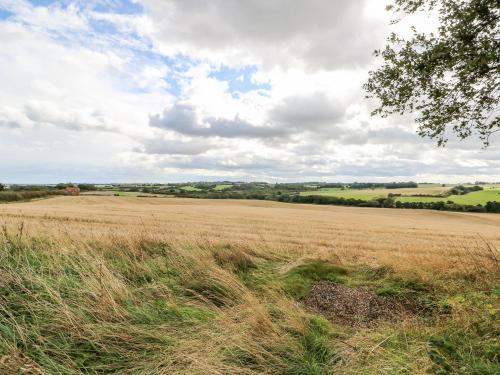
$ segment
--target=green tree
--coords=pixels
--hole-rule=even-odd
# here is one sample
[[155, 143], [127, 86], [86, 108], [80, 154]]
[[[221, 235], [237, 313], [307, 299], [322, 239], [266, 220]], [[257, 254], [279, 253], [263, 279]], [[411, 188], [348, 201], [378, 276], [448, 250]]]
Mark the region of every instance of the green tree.
[[0, 184], [0, 191], [2, 191], [6, 188], [5, 187], [1, 182]]
[[[380, 99], [380, 105], [372, 114], [386, 116], [393, 114], [415, 113], [419, 129], [419, 135], [437, 140], [437, 145], [445, 145], [451, 132], [463, 139], [471, 136], [478, 137], [487, 147], [491, 134], [500, 130], [499, 104], [500, 96], [500, 0], [395, 0], [386, 8], [400, 15], [434, 11], [439, 15], [439, 27], [435, 33], [421, 33], [412, 27], [412, 37], [406, 40], [393, 33], [388, 38], [388, 43], [383, 50], [376, 50], [375, 55], [384, 61], [379, 69], [370, 72], [370, 76], [364, 87], [370, 97]], [[393, 22], [399, 22], [401, 17]]]
[[82, 191], [90, 191], [97, 190], [97, 187], [93, 184], [77, 184], [78, 188]]

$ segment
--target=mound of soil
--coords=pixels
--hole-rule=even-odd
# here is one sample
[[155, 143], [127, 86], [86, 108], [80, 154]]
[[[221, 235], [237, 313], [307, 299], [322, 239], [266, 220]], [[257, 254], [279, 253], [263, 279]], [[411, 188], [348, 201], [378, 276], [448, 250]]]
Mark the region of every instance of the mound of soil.
[[307, 306], [335, 321], [349, 325], [364, 324], [382, 319], [393, 319], [399, 316], [402, 311], [402, 307], [392, 299], [378, 296], [372, 291], [363, 287], [349, 287], [339, 284], [326, 281], [322, 281], [314, 285], [305, 300]]

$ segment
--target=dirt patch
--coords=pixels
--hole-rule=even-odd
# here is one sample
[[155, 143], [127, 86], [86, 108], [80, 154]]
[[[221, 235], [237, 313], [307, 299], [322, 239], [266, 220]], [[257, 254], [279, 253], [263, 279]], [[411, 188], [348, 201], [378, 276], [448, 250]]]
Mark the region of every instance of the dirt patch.
[[325, 315], [329, 318], [337, 322], [351, 325], [364, 324], [379, 320], [391, 320], [400, 317], [406, 310], [403, 306], [393, 299], [378, 296], [372, 291], [364, 287], [349, 287], [339, 284], [326, 281], [322, 281], [314, 285], [305, 300], [307, 306]]

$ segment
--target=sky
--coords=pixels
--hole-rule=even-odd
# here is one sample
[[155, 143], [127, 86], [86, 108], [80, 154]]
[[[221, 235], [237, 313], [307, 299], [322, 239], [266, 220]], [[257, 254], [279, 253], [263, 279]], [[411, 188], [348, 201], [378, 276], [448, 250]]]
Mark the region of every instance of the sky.
[[389, 24], [393, 16], [385, 10], [385, 2], [369, 0], [315, 0], [301, 1], [279, 0], [125, 0], [60, 0], [0, 0], [0, 182], [12, 183], [101, 182], [174, 182], [216, 180], [284, 182], [297, 181], [404, 181], [435, 182], [500, 181], [500, 137], [492, 138], [492, 145], [485, 150], [475, 138], [463, 142], [452, 137], [445, 148], [438, 148], [434, 141], [418, 137], [412, 115], [384, 118], [369, 116], [378, 103], [366, 98], [362, 86], [371, 71], [381, 63], [373, 57], [373, 50], [382, 47], [391, 30], [404, 35], [412, 24], [424, 32], [436, 26], [433, 15], [420, 14], [395, 26]]

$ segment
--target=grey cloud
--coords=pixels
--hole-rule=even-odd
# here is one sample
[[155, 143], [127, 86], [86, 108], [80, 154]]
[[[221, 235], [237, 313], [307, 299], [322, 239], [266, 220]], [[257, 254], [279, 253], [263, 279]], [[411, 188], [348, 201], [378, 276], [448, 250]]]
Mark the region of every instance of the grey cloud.
[[498, 175], [500, 172], [500, 166], [495, 166], [491, 163], [482, 167], [478, 167], [472, 164], [468, 166], [464, 166], [452, 159], [448, 159], [427, 163], [420, 160], [397, 158], [399, 159], [383, 158], [379, 158], [372, 160], [365, 160], [360, 164], [347, 163], [343, 162], [335, 170], [336, 175], [359, 177], [381, 177], [402, 176], [409, 177], [416, 176], [420, 174], [439, 174], [444, 176], [449, 175]]
[[198, 121], [194, 107], [190, 105], [176, 103], [172, 108], [164, 110], [163, 114], [159, 115], [159, 114], [150, 117], [150, 125], [154, 127], [170, 129], [181, 133], [185, 132], [188, 133], [195, 133], [204, 130], [202, 129], [198, 130], [199, 127], [197, 123]]
[[172, 130], [185, 135], [206, 137], [215, 136], [227, 138], [251, 138], [262, 139], [270, 143], [287, 140], [292, 136], [311, 131], [322, 133], [332, 131], [332, 127], [342, 120], [344, 116], [344, 109], [335, 101], [328, 99], [324, 93], [316, 93], [306, 96], [294, 96], [286, 98], [270, 111], [268, 124], [257, 126], [237, 117], [230, 119], [211, 117], [203, 119], [198, 119], [195, 108], [190, 104], [176, 103], [173, 107], [164, 110], [162, 114], [157, 114], [150, 117], [150, 125], [157, 128]]
[[18, 122], [9, 120], [0, 120], [0, 128], [15, 129], [20, 128], [21, 126]]
[[305, 96], [294, 96], [286, 98], [271, 111], [270, 116], [271, 121], [275, 122], [284, 126], [301, 130], [310, 129], [319, 129], [325, 126], [332, 125], [340, 121], [344, 117], [345, 109], [339, 103], [330, 99], [323, 93], [318, 92]]
[[323, 175], [323, 173], [310, 168], [309, 164], [298, 161], [294, 162], [280, 158], [268, 158], [255, 155], [236, 155], [233, 157], [224, 159], [216, 156], [202, 155], [192, 157], [176, 157], [167, 159], [160, 162], [160, 167], [165, 167], [176, 168], [184, 170], [211, 170], [246, 173], [254, 175], [281, 176], [287, 176], [292, 178], [301, 177], [305, 175]]
[[263, 0], [241, 1], [215, 0], [208, 2], [193, 0], [176, 1], [172, 0], [143, 0], [146, 11], [156, 22], [156, 37], [166, 45], [186, 44], [199, 51], [235, 53], [234, 46], [239, 45], [243, 54], [247, 54], [269, 66], [280, 65], [285, 66], [299, 62], [309, 67], [321, 69], [343, 66], [363, 65], [370, 60], [372, 51], [386, 33], [383, 25], [375, 25], [373, 20], [365, 16], [364, 8], [366, 0], [337, 1], [319, 0], [300, 1], [278, 0]]
[[207, 118], [203, 120], [204, 124], [200, 124], [193, 106], [186, 104], [181, 104], [177, 103], [171, 108], [164, 111], [161, 115], [159, 114], [150, 117], [150, 125], [154, 127], [175, 131], [182, 134], [196, 136], [217, 136], [227, 138], [264, 138], [285, 136], [287, 133], [285, 129], [268, 126], [255, 126], [237, 117], [233, 119], [213, 118]]
[[229, 138], [265, 138], [282, 137], [287, 136], [287, 132], [284, 128], [269, 126], [255, 126], [237, 117], [231, 120], [220, 118], [209, 118], [205, 121], [210, 125], [210, 129], [217, 135]]
[[189, 171], [197, 170], [235, 172], [251, 176], [265, 176], [269, 178], [277, 177], [294, 180], [317, 177], [327, 177], [331, 179], [346, 178], [356, 180], [383, 178], [389, 179], [395, 176], [399, 178], [414, 179], [423, 174], [432, 175], [439, 174], [444, 176], [477, 176], [500, 175], [500, 164], [493, 162], [485, 163], [481, 167], [477, 167], [477, 160], [470, 160], [470, 165], [464, 165], [451, 157], [430, 161], [412, 158], [419, 153], [418, 146], [414, 153], [407, 158], [401, 155], [395, 156], [390, 148], [382, 155], [375, 157], [366, 156], [355, 160], [347, 159], [338, 154], [326, 153], [318, 149], [314, 155], [304, 156], [296, 150], [285, 157], [267, 157], [256, 154], [249, 154], [236, 153], [230, 156], [198, 155], [192, 157], [182, 156], [175, 156], [162, 159], [158, 161], [160, 167], [176, 168]]
[[76, 114], [68, 115], [62, 115], [54, 113], [40, 105], [29, 105], [29, 104], [24, 107], [24, 113], [28, 119], [38, 124], [48, 124], [71, 131], [86, 131], [91, 130], [108, 132], [119, 133], [122, 131], [117, 127], [111, 126], [105, 124], [103, 119], [99, 116], [93, 115], [93, 123], [91, 124], [84, 121]]
[[373, 129], [356, 129], [346, 133], [342, 136], [341, 141], [344, 144], [360, 145], [369, 144], [402, 144], [420, 142], [421, 146], [428, 145], [430, 142], [424, 140], [415, 133], [413, 133], [399, 127], [387, 127], [389, 128]]
[[414, 160], [368, 160], [363, 162], [363, 164], [343, 163], [339, 165], [339, 167], [335, 169], [335, 174], [344, 176], [365, 177], [379, 177], [402, 176], [413, 176], [417, 174], [429, 172], [428, 166], [421, 162]]
[[195, 155], [203, 153], [207, 151], [213, 147], [213, 145], [206, 141], [200, 140], [183, 141], [175, 140], [168, 140], [160, 138], [150, 139], [144, 142], [144, 148], [138, 151], [149, 154], [153, 154], [190, 155]]

